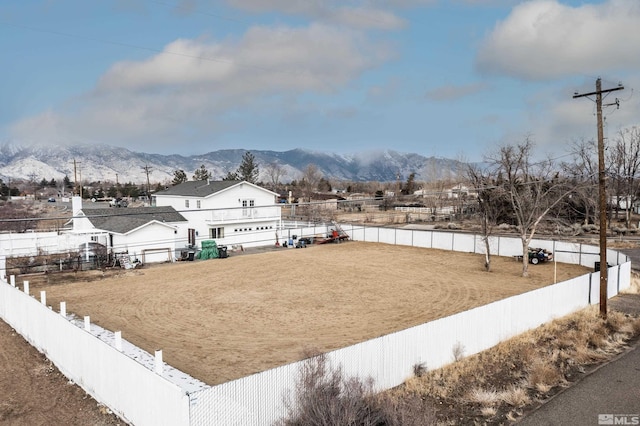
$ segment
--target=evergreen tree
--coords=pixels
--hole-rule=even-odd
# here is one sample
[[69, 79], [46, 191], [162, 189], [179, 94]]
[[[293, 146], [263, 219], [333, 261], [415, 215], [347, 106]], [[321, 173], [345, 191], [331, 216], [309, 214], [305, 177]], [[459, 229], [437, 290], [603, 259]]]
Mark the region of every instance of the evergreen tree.
[[211, 178], [211, 174], [206, 168], [203, 163], [198, 170], [196, 170], [193, 176], [193, 180], [196, 181], [203, 181]]
[[237, 172], [231, 172], [231, 171], [227, 173], [227, 175], [221, 180], [226, 181], [236, 181], [240, 180]]
[[[186, 182], [188, 179], [186, 173], [182, 170], [175, 170], [174, 173], [174, 177], [171, 183], [175, 186], [176, 185]], [[196, 173], [198, 172], [197, 170]]]
[[243, 180], [254, 184], [257, 182], [259, 174], [259, 168], [255, 160], [254, 156], [251, 152], [247, 151], [243, 156], [242, 161], [236, 173], [239, 180]]
[[405, 195], [410, 195], [414, 193], [415, 189], [415, 173], [411, 173], [407, 179], [407, 180], [403, 189], [402, 187], [401, 193]]

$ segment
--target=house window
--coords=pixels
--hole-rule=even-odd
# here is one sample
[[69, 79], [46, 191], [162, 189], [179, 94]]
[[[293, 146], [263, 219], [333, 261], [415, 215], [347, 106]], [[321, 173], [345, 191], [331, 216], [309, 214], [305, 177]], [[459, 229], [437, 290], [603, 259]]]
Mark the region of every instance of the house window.
[[201, 207], [201, 200], [198, 200], [196, 201], [197, 205], [197, 209], [200, 209]]
[[185, 200], [185, 208], [189, 208], [189, 200]]
[[242, 211], [242, 215], [246, 217], [250, 215], [251, 214], [251, 210], [255, 205], [255, 200], [251, 199], [244, 199], [246, 200], [242, 200], [242, 207], [243, 207]]
[[224, 238], [224, 229], [223, 227], [220, 227], [216, 228], [211, 228], [210, 231], [210, 238], [215, 239]]

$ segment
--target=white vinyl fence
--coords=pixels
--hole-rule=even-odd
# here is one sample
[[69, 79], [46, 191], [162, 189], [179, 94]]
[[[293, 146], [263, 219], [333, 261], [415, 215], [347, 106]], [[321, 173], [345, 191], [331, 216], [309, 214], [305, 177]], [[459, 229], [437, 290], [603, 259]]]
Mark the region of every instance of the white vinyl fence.
[[29, 232], [20, 233], [0, 233], [0, 255], [4, 254], [6, 257], [18, 256], [32, 256], [41, 253], [63, 253], [69, 251], [78, 251], [79, 245], [85, 243], [90, 238], [85, 234], [75, 234], [68, 232]]
[[[599, 271], [502, 300], [457, 314], [331, 352], [327, 356], [332, 365], [341, 365], [346, 375], [363, 379], [373, 378], [377, 390], [388, 389], [401, 384], [413, 375], [413, 365], [422, 364], [433, 370], [452, 362], [453, 348], [462, 345], [467, 356], [487, 349], [506, 339], [599, 301]], [[285, 397], [293, 392], [302, 362], [297, 362], [199, 391], [191, 396], [191, 425], [269, 425], [286, 415]], [[480, 236], [458, 233], [340, 225], [352, 240], [413, 246], [484, 254], [484, 246]], [[558, 261], [592, 266], [599, 259], [598, 248], [584, 244], [563, 243], [555, 241], [533, 240], [532, 246], [554, 250]], [[608, 251], [609, 262], [625, 262], [609, 268], [608, 295], [613, 296], [630, 285], [631, 265], [626, 256], [613, 251]], [[511, 256], [523, 253], [520, 239], [496, 236], [491, 243], [492, 253], [501, 256]], [[289, 229], [291, 235], [314, 235], [315, 228]]]
[[[41, 294], [40, 301], [25, 292], [8, 283], [0, 282], [0, 316], [50, 359], [68, 377], [77, 383], [98, 400], [135, 425], [269, 425], [286, 415], [285, 397], [293, 392], [302, 362], [293, 363], [233, 381], [211, 387], [172, 369], [155, 356], [145, 353], [133, 355], [130, 343], [126, 346], [111, 331], [99, 330], [86, 319], [84, 328], [65, 313], [57, 313], [46, 306], [46, 294]], [[346, 375], [365, 379], [372, 378], [378, 391], [397, 386], [413, 375], [413, 366], [421, 364], [433, 370], [453, 361], [453, 347], [463, 347], [466, 356], [489, 348], [503, 340], [599, 301], [599, 271], [495, 302], [490, 304], [331, 352], [326, 356], [333, 365], [341, 365]], [[476, 253], [483, 253], [484, 245], [478, 235], [444, 232], [341, 225], [342, 229], [354, 240]], [[592, 267], [599, 258], [597, 247], [576, 243], [536, 240], [531, 245], [552, 250], [558, 261]], [[609, 263], [617, 263], [609, 269], [608, 297], [612, 297], [630, 285], [631, 265], [626, 256], [608, 250]], [[496, 237], [491, 240], [492, 254], [508, 256], [521, 254], [522, 249], [518, 238]], [[310, 226], [287, 229], [287, 236], [307, 237], [325, 234], [331, 230], [331, 225], [322, 227]], [[187, 376], [178, 381], [174, 378], [181, 375]]]
[[59, 314], [46, 305], [46, 293], [40, 293], [40, 301], [29, 294], [28, 282], [24, 282], [22, 290], [15, 286], [15, 279], [11, 276], [12, 284], [0, 281], [0, 317], [53, 362], [65, 376], [80, 386], [97, 400], [110, 408], [124, 419], [135, 425], [189, 425], [189, 397], [183, 388], [164, 377], [177, 373], [161, 362], [161, 353], [153, 356], [120, 339], [117, 333], [108, 332], [85, 320], [80, 327], [63, 305]]

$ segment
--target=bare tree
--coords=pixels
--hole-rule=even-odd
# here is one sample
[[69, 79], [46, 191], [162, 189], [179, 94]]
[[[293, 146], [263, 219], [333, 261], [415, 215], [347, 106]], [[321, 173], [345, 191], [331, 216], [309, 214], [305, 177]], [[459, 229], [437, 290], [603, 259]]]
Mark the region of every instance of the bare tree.
[[583, 223], [586, 225], [597, 222], [598, 206], [597, 199], [592, 195], [597, 193], [598, 179], [598, 163], [596, 142], [593, 140], [583, 140], [573, 141], [570, 150], [570, 154], [572, 158], [571, 162], [561, 164], [565, 175], [574, 182], [574, 193], [575, 199], [572, 204], [583, 210]]
[[271, 182], [269, 182], [272, 186], [272, 190], [276, 191], [280, 184], [280, 180], [284, 174], [284, 169], [281, 165], [274, 161], [265, 166], [265, 171]]
[[506, 213], [509, 201], [503, 187], [497, 179], [497, 173], [493, 170], [486, 168], [482, 168], [476, 165], [469, 164], [467, 170], [467, 178], [470, 184], [477, 193], [477, 203], [481, 224], [482, 239], [485, 247], [484, 267], [487, 272], [491, 272], [491, 239], [498, 224], [499, 218]]
[[312, 164], [308, 164], [304, 171], [302, 179], [303, 183], [302, 187], [306, 198], [310, 201], [313, 193], [316, 189], [323, 175], [316, 165]]
[[497, 154], [489, 158], [490, 163], [494, 166], [496, 171], [502, 176], [504, 189], [510, 201], [516, 221], [522, 244], [522, 277], [528, 277], [528, 247], [536, 232], [538, 226], [548, 212], [552, 209], [566, 196], [573, 191], [559, 175], [551, 159], [533, 163], [532, 158], [534, 151], [534, 144], [528, 136], [523, 142], [517, 145], [507, 145], [500, 148]]
[[632, 207], [637, 200], [637, 195], [640, 190], [640, 128], [634, 127], [621, 130], [618, 134], [611, 148], [611, 161], [613, 178], [615, 187], [616, 199], [616, 204], [619, 209], [624, 204], [625, 216], [625, 222], [627, 229], [630, 225], [630, 216]]

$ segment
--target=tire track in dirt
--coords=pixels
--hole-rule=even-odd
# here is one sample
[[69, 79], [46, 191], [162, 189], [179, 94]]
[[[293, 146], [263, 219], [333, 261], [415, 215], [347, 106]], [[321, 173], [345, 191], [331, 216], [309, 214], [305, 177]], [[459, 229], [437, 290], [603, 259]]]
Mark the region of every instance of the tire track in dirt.
[[[553, 264], [530, 266], [530, 278], [520, 278], [521, 265], [509, 258], [493, 258], [493, 273], [483, 273], [483, 255], [380, 244], [350, 242], [314, 246], [304, 249], [290, 249], [211, 260], [149, 266], [120, 277], [85, 283], [80, 282], [46, 287], [47, 299], [54, 305], [66, 299], [69, 312], [90, 316], [93, 321], [110, 330], [122, 330], [124, 338], [150, 352], [162, 348], [165, 362], [209, 384], [220, 383], [300, 359], [305, 349], [331, 350], [449, 315], [549, 284], [553, 281]], [[560, 280], [586, 273], [588, 268], [561, 264], [558, 276]]]

